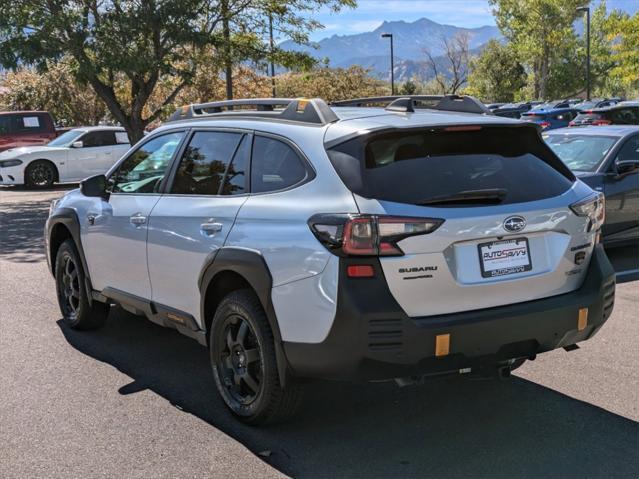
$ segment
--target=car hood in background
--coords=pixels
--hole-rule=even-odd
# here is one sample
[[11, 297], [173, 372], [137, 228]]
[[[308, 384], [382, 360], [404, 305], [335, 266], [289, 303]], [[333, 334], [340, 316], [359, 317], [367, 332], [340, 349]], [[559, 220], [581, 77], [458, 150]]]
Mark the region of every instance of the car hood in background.
[[68, 147], [59, 147], [37, 146], [31, 146], [29, 147], [25, 147], [13, 148], [0, 152], [0, 160], [5, 159], [17, 158], [23, 155], [29, 155], [35, 153], [48, 153], [68, 150]]

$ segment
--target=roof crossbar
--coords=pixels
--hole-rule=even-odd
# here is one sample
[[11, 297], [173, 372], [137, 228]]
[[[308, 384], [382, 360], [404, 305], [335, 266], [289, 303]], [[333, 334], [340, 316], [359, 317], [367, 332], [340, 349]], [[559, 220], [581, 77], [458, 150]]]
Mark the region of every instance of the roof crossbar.
[[177, 109], [169, 119], [168, 122], [200, 118], [213, 118], [217, 117], [230, 118], [267, 118], [318, 125], [324, 125], [338, 120], [337, 116], [332, 110], [322, 99], [265, 98], [259, 99], [246, 99], [230, 100], [187, 105]]
[[360, 98], [331, 102], [331, 106], [341, 107], [342, 106], [364, 107], [377, 106], [386, 106], [387, 111], [413, 112], [417, 109], [433, 109], [443, 111], [449, 111], [482, 114], [491, 114], [490, 110], [482, 103], [474, 97], [465, 95], [407, 95], [405, 96], [387, 96]]

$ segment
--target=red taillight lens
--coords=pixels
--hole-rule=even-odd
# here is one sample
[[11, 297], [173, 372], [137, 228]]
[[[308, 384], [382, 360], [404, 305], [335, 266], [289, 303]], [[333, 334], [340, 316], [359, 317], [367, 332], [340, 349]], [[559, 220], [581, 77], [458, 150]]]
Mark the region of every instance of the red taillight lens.
[[593, 120], [591, 124], [597, 126], [611, 125], [612, 123], [612, 121], [603, 119], [595, 119], [597, 120]]
[[538, 124], [543, 128], [541, 129], [549, 128], [547, 127], [551, 126], [551, 123], [546, 121], [543, 121]]
[[569, 127], [573, 127], [577, 124], [573, 121], [570, 121], [568, 125]]
[[349, 265], [347, 268], [347, 276], [353, 278], [367, 278], [374, 277], [374, 269], [372, 265]]
[[400, 256], [404, 254], [397, 243], [406, 238], [412, 236], [427, 234], [435, 230], [443, 223], [441, 219], [368, 215], [324, 214], [313, 216], [309, 221], [309, 226], [320, 242], [328, 249], [341, 256]]
[[342, 248], [344, 252], [349, 255], [376, 255], [376, 240], [374, 230], [373, 218], [356, 218], [346, 222], [344, 226], [344, 234]]

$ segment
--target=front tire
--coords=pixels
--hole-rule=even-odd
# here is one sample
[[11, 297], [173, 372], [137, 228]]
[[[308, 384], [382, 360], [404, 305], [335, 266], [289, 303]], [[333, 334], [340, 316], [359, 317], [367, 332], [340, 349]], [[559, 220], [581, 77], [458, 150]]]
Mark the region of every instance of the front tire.
[[85, 330], [98, 328], [105, 322], [110, 305], [96, 301], [89, 302], [85, 282], [85, 274], [76, 247], [72, 240], [67, 240], [62, 243], [56, 255], [55, 272], [56, 288], [58, 303], [65, 323], [73, 329]]
[[290, 379], [284, 389], [280, 383], [275, 353], [275, 346], [273, 334], [261, 304], [255, 294], [249, 290], [239, 290], [231, 293], [224, 298], [217, 309], [211, 325], [209, 339], [211, 363], [217, 389], [226, 404], [235, 416], [245, 423], [256, 425], [278, 422], [292, 415], [295, 411], [301, 398], [301, 387]]
[[46, 188], [51, 187], [56, 177], [56, 169], [54, 165], [48, 161], [42, 160], [37, 160], [28, 165], [25, 171], [25, 183], [32, 188]]

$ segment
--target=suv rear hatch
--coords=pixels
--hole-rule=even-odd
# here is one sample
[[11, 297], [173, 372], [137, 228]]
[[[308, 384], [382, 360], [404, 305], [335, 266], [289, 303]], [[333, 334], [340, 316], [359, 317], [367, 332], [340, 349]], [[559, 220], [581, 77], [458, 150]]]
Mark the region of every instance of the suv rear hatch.
[[600, 125], [607, 125], [612, 124], [610, 120], [606, 118], [605, 112], [599, 112], [590, 110], [579, 112], [576, 118], [572, 120], [569, 124], [569, 126]]
[[[527, 301], [569, 292], [580, 287], [593, 248], [597, 226], [587, 216], [580, 216], [570, 207], [590, 193], [542, 141], [536, 127], [524, 124], [506, 125], [461, 125], [371, 133], [350, 139], [327, 150], [332, 163], [345, 184], [353, 193], [362, 216], [373, 218], [372, 228], [380, 236], [378, 252], [384, 275], [393, 296], [409, 316], [425, 316], [479, 309]], [[415, 218], [428, 219], [424, 225]]]

